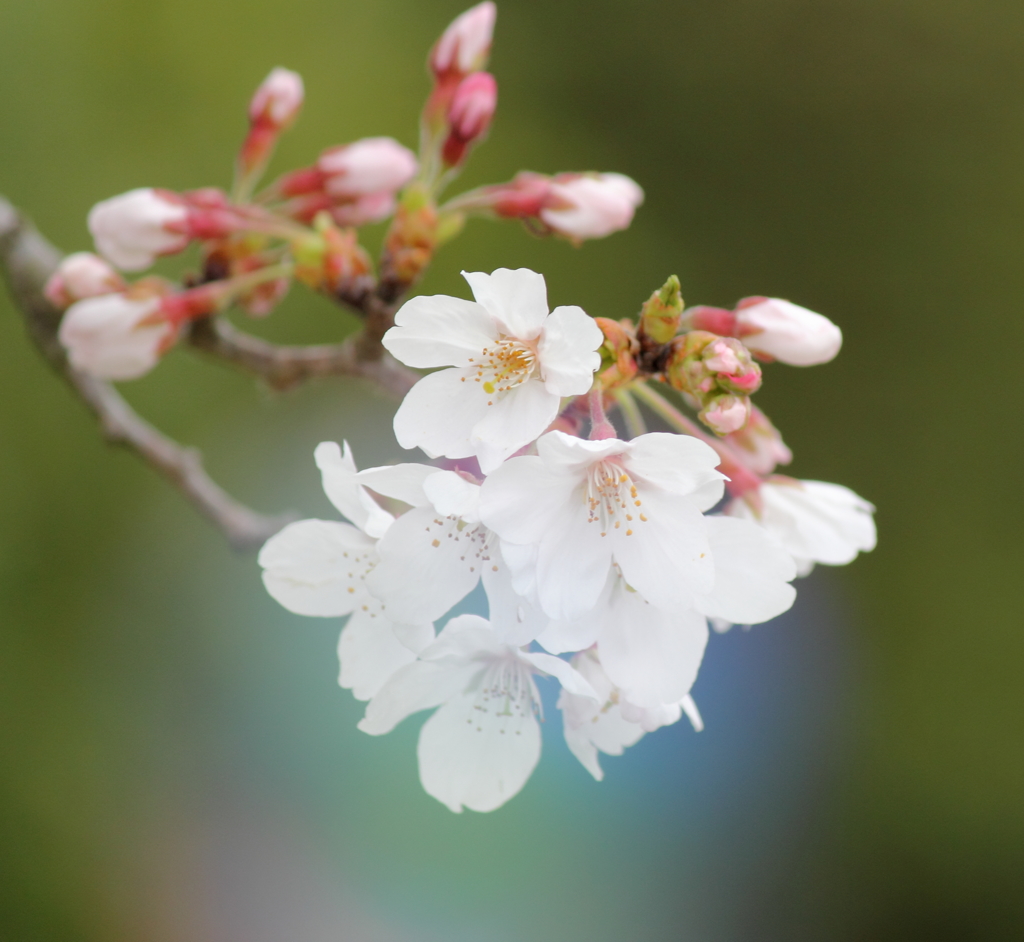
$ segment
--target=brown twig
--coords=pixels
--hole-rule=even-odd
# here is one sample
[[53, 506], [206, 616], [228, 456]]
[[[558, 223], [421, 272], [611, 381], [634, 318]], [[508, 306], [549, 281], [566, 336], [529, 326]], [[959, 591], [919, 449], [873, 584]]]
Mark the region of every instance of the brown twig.
[[[68, 382], [96, 417], [107, 440], [130, 448], [179, 489], [223, 533], [232, 545], [240, 549], [256, 548], [295, 516], [291, 515], [267, 517], [234, 500], [205, 473], [199, 451], [179, 445], [141, 418], [111, 385], [71, 366], [57, 337], [61, 314], [45, 297], [42, 290], [62, 255], [24, 218], [0, 196], [0, 264], [5, 269], [14, 303], [24, 318], [29, 333], [42, 355]], [[361, 360], [355, 339], [335, 346], [307, 347], [279, 347], [238, 331], [224, 320], [203, 322], [190, 332], [189, 343], [252, 371], [279, 389], [315, 375], [343, 374], [367, 377], [397, 396], [402, 395], [417, 377], [380, 351], [374, 359]]]

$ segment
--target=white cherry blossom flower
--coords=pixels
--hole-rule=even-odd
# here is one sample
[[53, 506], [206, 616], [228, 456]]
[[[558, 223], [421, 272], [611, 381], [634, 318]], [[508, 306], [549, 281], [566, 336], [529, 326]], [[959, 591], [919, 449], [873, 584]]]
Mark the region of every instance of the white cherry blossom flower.
[[497, 809], [521, 790], [538, 762], [542, 744], [539, 724], [540, 698], [533, 676], [538, 673], [555, 676], [564, 688], [582, 697], [596, 697], [589, 683], [565, 661], [544, 653], [530, 653], [502, 642], [487, 620], [472, 614], [451, 619], [434, 643], [421, 650], [418, 660], [396, 671], [370, 702], [358, 728], [374, 736], [386, 733], [414, 712], [439, 707], [421, 729], [418, 747], [420, 778], [425, 791], [456, 813], [465, 808], [483, 812]]
[[714, 583], [710, 592], [695, 594], [691, 608], [660, 609], [652, 605], [613, 569], [596, 607], [576, 621], [552, 621], [536, 640], [553, 654], [578, 651], [597, 644], [606, 674], [631, 702], [645, 709], [680, 700], [689, 690], [696, 679], [708, 638], [708, 618], [726, 619], [731, 623], [755, 624], [775, 617], [791, 607], [796, 592], [789, 583], [797, 573], [792, 557], [761, 529], [750, 522], [719, 516], [705, 517], [714, 569]]
[[418, 464], [410, 464], [364, 470], [357, 479], [377, 492], [413, 505], [392, 524], [377, 546], [381, 561], [366, 580], [370, 591], [385, 604], [390, 617], [400, 621], [438, 619], [471, 592], [482, 579], [487, 594], [491, 626], [507, 643], [520, 645], [531, 641], [544, 627], [548, 619], [525, 598], [513, 591], [511, 570], [500, 552], [498, 536], [479, 522], [479, 484], [458, 473]]
[[451, 367], [427, 375], [409, 391], [395, 417], [393, 430], [404, 448], [419, 447], [431, 457], [462, 458], [476, 456], [485, 474], [545, 431], [557, 415], [562, 397], [588, 393], [601, 360], [597, 350], [604, 338], [596, 323], [578, 307], [559, 307], [549, 314], [544, 277], [527, 269], [499, 269], [491, 274], [462, 272], [473, 291], [475, 302], [446, 296], [419, 296], [406, 303], [396, 314], [395, 326], [384, 335], [383, 344], [397, 359], [414, 368]]
[[598, 699], [579, 696], [564, 688], [560, 693], [557, 705], [562, 712], [564, 737], [572, 753], [596, 780], [603, 781], [604, 774], [598, 759], [598, 752], [616, 756], [621, 755], [626, 747], [633, 745], [646, 733], [677, 722], [685, 711], [696, 731], [702, 731], [703, 724], [695, 703], [688, 694], [677, 702], [644, 709], [630, 703], [603, 670], [596, 651], [592, 649], [577, 654], [569, 663], [592, 685]]
[[325, 493], [337, 509], [357, 525], [311, 518], [290, 524], [266, 542], [258, 557], [267, 591], [278, 603], [296, 614], [318, 617], [350, 617], [339, 638], [340, 686], [351, 689], [358, 699], [369, 699], [395, 671], [414, 660], [417, 652], [434, 639], [433, 625], [423, 618], [396, 624], [367, 589], [366, 579], [378, 562], [377, 539], [391, 524], [394, 518], [379, 506], [356, 480], [357, 471], [347, 441], [343, 453], [335, 443], [325, 442], [317, 447], [314, 457], [321, 471]]
[[139, 378], [152, 370], [177, 339], [177, 327], [161, 314], [161, 299], [157, 297], [131, 298], [121, 292], [86, 298], [76, 302], [67, 309], [61, 321], [58, 336], [73, 366], [101, 379], [114, 380], [127, 380]]
[[537, 440], [537, 455], [511, 458], [490, 475], [481, 489], [480, 519], [508, 545], [536, 545], [536, 590], [540, 605], [552, 619], [576, 620], [595, 607], [614, 563], [630, 586], [640, 592], [651, 604], [668, 611], [692, 609], [695, 597], [713, 590], [714, 569], [703, 512], [721, 497], [723, 476], [715, 468], [720, 460], [712, 448], [692, 437], [661, 433], [644, 434], [628, 442], [616, 439], [585, 441], [554, 430]]
[[875, 507], [851, 490], [841, 485], [811, 480], [799, 480], [775, 475], [761, 484], [755, 493], [760, 499], [759, 509], [753, 491], [751, 500], [741, 497], [733, 499], [725, 510], [728, 514], [754, 521], [764, 528], [795, 558], [801, 575], [806, 575], [816, 563], [831, 565], [849, 564], [859, 553], [872, 550], [876, 544], [877, 535], [873, 515]]

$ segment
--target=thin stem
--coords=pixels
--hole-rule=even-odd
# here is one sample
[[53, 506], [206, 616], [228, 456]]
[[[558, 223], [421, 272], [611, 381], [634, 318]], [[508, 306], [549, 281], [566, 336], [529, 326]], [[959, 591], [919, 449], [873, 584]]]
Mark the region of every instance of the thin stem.
[[603, 440], [617, 438], [617, 433], [612, 424], [608, 419], [605, 412], [603, 400], [604, 392], [595, 388], [588, 395], [591, 428], [589, 436], [590, 440]]
[[613, 391], [612, 395], [621, 411], [630, 437], [635, 438], [646, 433], [647, 429], [641, 412], [632, 396], [628, 390], [620, 388]]
[[644, 403], [676, 430], [699, 439], [715, 449], [721, 459], [720, 468], [728, 477], [727, 487], [735, 497], [759, 489], [761, 478], [746, 467], [729, 444], [704, 431], [692, 420], [681, 412], [660, 394], [641, 381], [631, 385], [628, 390]]

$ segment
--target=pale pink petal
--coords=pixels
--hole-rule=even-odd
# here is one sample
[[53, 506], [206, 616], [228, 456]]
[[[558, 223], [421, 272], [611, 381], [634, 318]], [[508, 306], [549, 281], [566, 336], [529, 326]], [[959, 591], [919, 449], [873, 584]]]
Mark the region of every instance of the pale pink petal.
[[646, 481], [673, 494], [685, 495], [722, 481], [724, 476], [716, 469], [720, 461], [718, 454], [708, 445], [691, 436], [663, 433], [647, 433], [632, 440], [627, 458], [624, 463], [628, 471], [634, 472]]

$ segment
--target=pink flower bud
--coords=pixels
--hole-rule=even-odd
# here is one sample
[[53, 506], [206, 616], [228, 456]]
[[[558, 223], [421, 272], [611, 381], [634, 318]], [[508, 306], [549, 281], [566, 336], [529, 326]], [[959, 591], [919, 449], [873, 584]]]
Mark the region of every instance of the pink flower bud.
[[284, 129], [293, 122], [302, 106], [304, 98], [303, 80], [299, 74], [284, 68], [278, 67], [273, 69], [257, 90], [250, 103], [249, 116], [252, 124], [267, 124], [278, 130]]
[[59, 340], [66, 349], [72, 366], [103, 379], [126, 380], [140, 377], [152, 369], [176, 340], [177, 327], [161, 314], [161, 297], [130, 298], [121, 292], [81, 300], [72, 305], [64, 315], [59, 330]]
[[794, 366], [808, 366], [828, 362], [836, 356], [842, 344], [841, 330], [826, 317], [785, 300], [771, 298], [753, 297], [740, 301], [736, 309], [736, 333], [750, 350], [764, 358], [774, 359]]
[[44, 293], [48, 300], [58, 308], [66, 308], [75, 302], [83, 299], [122, 291], [126, 286], [121, 276], [107, 261], [92, 253], [86, 252], [78, 252], [65, 257], [47, 283]]
[[103, 201], [94, 206], [88, 216], [88, 226], [99, 252], [120, 269], [127, 271], [140, 271], [152, 265], [156, 257], [181, 251], [188, 245], [190, 238], [186, 231], [189, 211], [182, 197], [168, 191], [149, 188], [139, 188]]
[[729, 394], [721, 394], [710, 399], [705, 407], [699, 414], [699, 418], [714, 431], [719, 434], [723, 435], [735, 432], [742, 428], [747, 421], [750, 413], [751, 405], [748, 397]]
[[497, 10], [493, 2], [488, 0], [460, 14], [448, 27], [434, 46], [429, 59], [430, 68], [438, 78], [453, 72], [465, 75], [484, 68], [489, 56]]
[[348, 198], [383, 192], [395, 193], [414, 177], [419, 169], [415, 154], [389, 137], [376, 137], [329, 149], [321, 155], [315, 167], [324, 175], [323, 189], [333, 197]]
[[385, 191], [358, 197], [351, 201], [335, 205], [330, 209], [331, 215], [337, 225], [344, 227], [356, 227], [380, 221], [393, 215], [396, 210], [396, 200], [393, 192]]
[[604, 237], [614, 232], [627, 228], [632, 220], [635, 210], [644, 200], [643, 190], [629, 177], [616, 173], [562, 174], [554, 177], [546, 206], [539, 214], [541, 220], [557, 233], [574, 241]]
[[764, 413], [754, 405], [746, 426], [728, 435], [727, 439], [734, 447], [734, 452], [748, 469], [760, 475], [770, 475], [778, 465], [788, 465], [792, 460], [792, 453], [783, 441], [781, 435]]
[[469, 147], [485, 135], [491, 123], [497, 105], [497, 84], [495, 78], [488, 72], [476, 72], [466, 77], [459, 85], [452, 100], [448, 115], [449, 134], [442, 148], [442, 158], [448, 166], [456, 166], [462, 162]]

